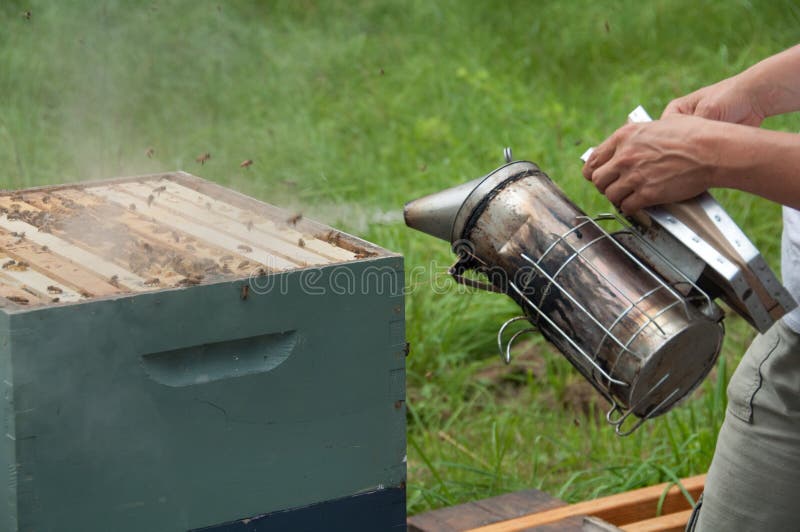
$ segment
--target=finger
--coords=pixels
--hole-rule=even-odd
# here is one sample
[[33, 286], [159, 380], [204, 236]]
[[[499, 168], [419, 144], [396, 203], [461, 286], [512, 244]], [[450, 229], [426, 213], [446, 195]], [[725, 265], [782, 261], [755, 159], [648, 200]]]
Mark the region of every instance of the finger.
[[614, 183], [619, 177], [619, 169], [612, 163], [608, 163], [594, 171], [592, 175], [592, 181], [599, 192], [605, 194], [608, 187]]
[[640, 210], [653, 204], [645, 201], [641, 194], [634, 192], [623, 198], [619, 205], [619, 209], [626, 215], [631, 215]]
[[592, 153], [586, 162], [585, 166], [594, 169], [596, 169], [603, 165], [612, 158], [616, 150], [617, 140], [616, 132], [608, 138], [594, 149]]
[[677, 114], [690, 115], [694, 114], [697, 103], [698, 100], [690, 95], [672, 100], [667, 106], [663, 112], [661, 118]]
[[700, 102], [697, 106], [694, 113], [697, 116], [713, 120], [724, 120], [723, 112], [721, 107], [718, 102], [712, 101], [707, 98]]
[[608, 186], [604, 193], [611, 203], [619, 207], [623, 201], [630, 195], [635, 192], [635, 188], [624, 180], [618, 178], [615, 182]]
[[594, 173], [594, 167], [590, 165], [587, 161], [583, 166], [582, 169], [582, 173], [585, 179], [592, 181], [593, 171]]

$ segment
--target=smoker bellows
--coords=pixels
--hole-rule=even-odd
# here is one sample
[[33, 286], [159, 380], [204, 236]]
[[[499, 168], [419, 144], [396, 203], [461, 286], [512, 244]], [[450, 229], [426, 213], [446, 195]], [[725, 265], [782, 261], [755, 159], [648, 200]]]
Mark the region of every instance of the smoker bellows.
[[[508, 362], [513, 341], [535, 327], [558, 348], [612, 405], [606, 417], [620, 435], [629, 434], [646, 420], [666, 412], [700, 383], [716, 360], [723, 339], [722, 312], [713, 299], [721, 296], [753, 324], [765, 328], [795, 305], [769, 269], [761, 267], [757, 275], [715, 249], [717, 242], [697, 235], [711, 224], [694, 224], [703, 213], [688, 202], [664, 218], [666, 225], [679, 226], [688, 236], [659, 227], [655, 214], [647, 225], [633, 224], [615, 215], [587, 216], [532, 162], [515, 161], [471, 182], [410, 202], [405, 209], [406, 224], [451, 243], [459, 258], [450, 271], [457, 282], [509, 295], [524, 310], [524, 315], [507, 321], [498, 332], [498, 343]], [[708, 264], [692, 250], [701, 242], [725, 263]], [[515, 332], [503, 346], [507, 325], [517, 321], [528, 322], [528, 328]], [[710, 203], [715, 214], [725, 213], [708, 195], [693, 201]], [[727, 275], [720, 275], [720, 266], [728, 268]], [[743, 291], [740, 281], [749, 283]], [[736, 239], [746, 238], [738, 231]]]

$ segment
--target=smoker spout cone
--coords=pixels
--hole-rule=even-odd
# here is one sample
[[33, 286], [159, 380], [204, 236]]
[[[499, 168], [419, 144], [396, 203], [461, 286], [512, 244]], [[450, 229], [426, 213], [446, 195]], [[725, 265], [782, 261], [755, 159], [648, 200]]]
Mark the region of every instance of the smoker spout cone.
[[404, 210], [404, 216], [406, 225], [412, 228], [449, 242], [453, 239], [453, 226], [460, 208], [473, 190], [481, 183], [484, 178], [479, 178], [468, 182], [406, 203]]

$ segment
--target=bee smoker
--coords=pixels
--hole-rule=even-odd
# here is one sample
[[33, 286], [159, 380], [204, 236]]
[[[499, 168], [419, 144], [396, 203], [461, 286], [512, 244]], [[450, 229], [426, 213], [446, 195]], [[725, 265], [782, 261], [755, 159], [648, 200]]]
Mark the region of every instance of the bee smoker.
[[[647, 227], [611, 214], [589, 217], [570, 201], [554, 182], [532, 162], [511, 160], [507, 149], [507, 164], [479, 179], [409, 202], [405, 208], [406, 225], [451, 243], [458, 258], [449, 271], [458, 283], [509, 295], [525, 313], [509, 320], [498, 331], [498, 346], [508, 363], [513, 343], [522, 334], [538, 329], [611, 404], [606, 418], [620, 436], [630, 434], [645, 421], [666, 412], [702, 382], [718, 356], [724, 335], [723, 314], [714, 297], [732, 298], [735, 291], [729, 279], [711, 267], [681, 240], [699, 236], [674, 215], [672, 223], [692, 233], [678, 238], [649, 219]], [[776, 280], [768, 284], [784, 303], [764, 312], [770, 324], [795, 304]], [[503, 341], [509, 324], [525, 320], [530, 325]], [[741, 303], [733, 309], [744, 312], [747, 306]], [[770, 270], [760, 272], [761, 277], [769, 278]], [[738, 271], [735, 284], [745, 277]]]

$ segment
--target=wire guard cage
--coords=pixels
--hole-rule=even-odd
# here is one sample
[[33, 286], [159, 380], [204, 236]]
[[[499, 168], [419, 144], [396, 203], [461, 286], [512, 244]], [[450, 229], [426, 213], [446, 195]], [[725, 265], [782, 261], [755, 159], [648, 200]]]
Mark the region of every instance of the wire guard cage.
[[[479, 186], [473, 193], [484, 194], [480, 201], [467, 199], [461, 209], [471, 208], [462, 227], [452, 230], [461, 239], [456, 249], [459, 259], [450, 271], [458, 282], [509, 294], [525, 312], [503, 323], [497, 334], [498, 347], [506, 363], [510, 362], [513, 343], [526, 333], [540, 331], [612, 405], [605, 416], [618, 435], [629, 435], [647, 420], [665, 413], [703, 381], [717, 357], [724, 333], [721, 322], [722, 313], [705, 292], [618, 215], [605, 214], [592, 218], [581, 212], [533, 163], [515, 162], [499, 170], [519, 166], [497, 179], [488, 193]], [[623, 242], [623, 236], [662, 261], [671, 270], [668, 281]], [[490, 281], [484, 284], [463, 275], [468, 269], [485, 275]], [[517, 322], [526, 322], [526, 328], [509, 332]], [[612, 233], [603, 226], [611, 224], [617, 229]]]

